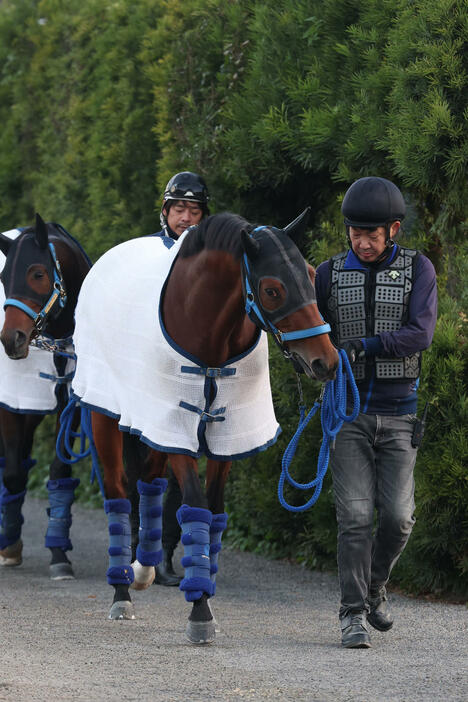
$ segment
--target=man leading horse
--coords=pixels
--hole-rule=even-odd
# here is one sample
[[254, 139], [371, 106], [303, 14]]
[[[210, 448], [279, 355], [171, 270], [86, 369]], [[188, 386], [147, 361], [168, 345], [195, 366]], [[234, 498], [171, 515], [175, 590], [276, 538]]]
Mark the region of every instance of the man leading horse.
[[[353, 423], [342, 425], [330, 457], [338, 525], [338, 565], [341, 594], [340, 620], [342, 631], [342, 646], [349, 648], [367, 648], [371, 645], [368, 624], [380, 631], [388, 631], [394, 623], [387, 604], [386, 587], [391, 571], [408, 541], [414, 522], [414, 468], [420, 434], [416, 414], [422, 350], [428, 348], [432, 340], [437, 314], [437, 295], [435, 271], [429, 259], [417, 251], [398, 245], [395, 240], [407, 211], [403, 196], [395, 184], [381, 177], [365, 177], [354, 182], [345, 194], [342, 206], [349, 248], [318, 267], [316, 278], [317, 303], [324, 318], [331, 325], [334, 344], [346, 350], [352, 365], [360, 396], [361, 412]], [[374, 510], [377, 509], [377, 529], [373, 536]]]

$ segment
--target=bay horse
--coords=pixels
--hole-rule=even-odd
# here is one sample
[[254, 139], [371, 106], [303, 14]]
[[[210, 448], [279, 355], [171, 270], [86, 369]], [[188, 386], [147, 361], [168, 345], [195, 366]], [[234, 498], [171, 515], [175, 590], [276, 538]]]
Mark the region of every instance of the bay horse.
[[[283, 230], [270, 226], [256, 227], [237, 215], [222, 212], [204, 219], [199, 225], [186, 231], [174, 245], [177, 250], [160, 292], [153, 293], [152, 243], [139, 239], [117, 246], [98, 261], [85, 282], [77, 307], [75, 340], [78, 364], [72, 392], [92, 411], [92, 433], [104, 474], [105, 502], [110, 537], [108, 581], [115, 589], [109, 619], [134, 619], [134, 610], [128, 588], [142, 589], [152, 583], [161, 554], [161, 513], [165, 470], [168, 460], [181, 487], [183, 502], [177, 516], [182, 529], [185, 575], [180, 587], [192, 605], [186, 631], [189, 642], [197, 644], [211, 643], [215, 637], [215, 624], [209, 602], [214, 593], [222, 533], [228, 521], [224, 509], [224, 486], [233, 461], [269, 447], [277, 438], [268, 371], [268, 348], [263, 330], [269, 331], [284, 353], [305, 375], [323, 382], [334, 377], [339, 359], [317, 307], [313, 282], [315, 272], [306, 263], [291, 238], [306, 228], [306, 212]], [[140, 538], [135, 561], [131, 566], [129, 503], [123, 457], [123, 428], [136, 435], [151, 448], [142, 463], [136, 450], [126, 469], [133, 479], [137, 476], [140, 496]], [[205, 492], [199, 482], [197, 458], [207, 455]], [[142, 284], [149, 299], [141, 300], [132, 290]], [[144, 332], [147, 324], [158, 328], [149, 342]], [[183, 428], [191, 426], [194, 435], [180, 440]], [[147, 366], [148, 375], [139, 376], [139, 367]], [[199, 378], [201, 394], [196, 395], [195, 381]], [[177, 385], [174, 391], [168, 384], [175, 376]], [[163, 367], [154, 375], [157, 360]], [[154, 415], [163, 417], [157, 427]], [[127, 354], [128, 365], [120, 365]]]
[[[61, 412], [68, 401], [68, 388], [75, 365], [72, 343], [74, 312], [80, 287], [92, 264], [81, 247], [60, 224], [45, 223], [37, 213], [34, 226], [15, 231], [16, 238], [0, 234], [0, 249], [7, 259], [0, 277], [5, 291], [4, 320], [0, 338], [7, 356], [0, 359], [0, 449], [3, 453], [3, 480], [0, 496], [0, 565], [16, 566], [22, 563], [22, 506], [27, 488], [28, 472], [35, 462], [30, 457], [35, 431], [46, 414], [57, 413], [57, 432]], [[68, 535], [71, 522], [71, 506], [79, 480], [71, 477], [71, 468], [55, 456], [50, 466], [48, 486], [49, 500], [49, 521], [44, 544], [51, 550], [50, 577], [55, 580], [74, 578], [72, 566], [65, 552], [73, 547]], [[36, 345], [29, 354], [31, 342]]]

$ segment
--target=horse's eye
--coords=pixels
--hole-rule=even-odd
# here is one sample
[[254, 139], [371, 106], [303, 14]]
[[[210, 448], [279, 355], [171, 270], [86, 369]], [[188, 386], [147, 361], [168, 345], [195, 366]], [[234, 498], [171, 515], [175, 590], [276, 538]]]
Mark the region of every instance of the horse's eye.
[[33, 275], [34, 279], [37, 280], [41, 279], [44, 277], [44, 273], [41, 271], [35, 271]]
[[277, 289], [273, 288], [265, 288], [265, 293], [270, 297], [274, 299], [278, 299], [280, 296], [279, 292]]

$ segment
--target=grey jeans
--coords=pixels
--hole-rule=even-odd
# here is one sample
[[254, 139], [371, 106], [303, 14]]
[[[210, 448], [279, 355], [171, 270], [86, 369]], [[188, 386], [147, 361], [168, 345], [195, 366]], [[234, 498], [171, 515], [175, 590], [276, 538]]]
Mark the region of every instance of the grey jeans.
[[[340, 617], [346, 616], [350, 612], [368, 609], [367, 599], [370, 592], [375, 593], [387, 583], [392, 569], [408, 541], [414, 522], [414, 478], [413, 474], [417, 450], [410, 445], [416, 415], [390, 416], [360, 414], [354, 422], [344, 424], [330, 453], [338, 528], [338, 566], [341, 595]], [[375, 522], [375, 509], [378, 517]]]

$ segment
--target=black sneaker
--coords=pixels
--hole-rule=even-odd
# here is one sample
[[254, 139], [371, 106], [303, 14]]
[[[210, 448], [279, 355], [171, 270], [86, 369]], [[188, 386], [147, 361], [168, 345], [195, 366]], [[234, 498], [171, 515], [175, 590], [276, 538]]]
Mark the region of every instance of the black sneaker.
[[381, 588], [380, 590], [374, 593], [372, 591], [369, 595], [368, 601], [370, 610], [367, 616], [367, 621], [376, 629], [382, 632], [388, 631], [393, 625], [393, 619], [389, 611], [387, 597], [385, 588]]
[[342, 646], [348, 648], [369, 648], [371, 645], [369, 632], [367, 627], [366, 612], [362, 611], [363, 612], [351, 612], [340, 620], [342, 632]]

